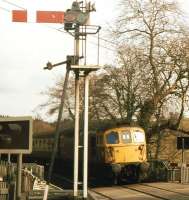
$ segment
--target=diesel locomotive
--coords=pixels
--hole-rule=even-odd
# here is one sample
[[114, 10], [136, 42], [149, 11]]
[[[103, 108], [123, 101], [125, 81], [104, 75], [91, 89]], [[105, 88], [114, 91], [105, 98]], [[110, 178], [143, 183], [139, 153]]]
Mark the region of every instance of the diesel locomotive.
[[124, 180], [129, 181], [141, 181], [146, 178], [149, 166], [147, 162], [146, 150], [146, 146], [145, 133], [143, 129], [138, 127], [123, 127], [125, 126], [109, 129], [105, 131], [97, 133], [96, 136], [96, 144], [93, 151], [91, 157], [95, 160], [92, 162], [97, 163], [97, 171], [100, 171], [99, 166], [102, 170], [104, 175], [115, 183], [120, 182]]
[[[149, 167], [147, 160], [145, 133], [143, 129], [139, 127], [119, 126], [102, 131], [98, 132], [89, 132], [89, 172], [91, 176], [96, 176], [105, 178], [115, 184], [124, 181], [141, 181], [146, 178]], [[73, 164], [74, 138], [73, 131], [69, 133], [62, 131], [60, 138], [59, 147], [57, 156], [57, 160], [63, 165], [68, 163]], [[36, 135], [33, 140], [33, 156], [40, 158], [44, 160], [50, 158], [50, 153], [52, 152], [53, 144], [53, 134], [46, 136], [43, 134], [42, 136]], [[82, 166], [82, 133], [80, 133], [80, 149], [79, 153], [80, 163]]]

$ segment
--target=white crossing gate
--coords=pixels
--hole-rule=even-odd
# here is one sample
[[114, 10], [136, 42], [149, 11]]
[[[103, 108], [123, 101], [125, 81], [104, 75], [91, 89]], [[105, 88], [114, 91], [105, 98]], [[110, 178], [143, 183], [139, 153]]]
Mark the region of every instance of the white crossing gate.
[[189, 183], [189, 167], [183, 166], [181, 168], [181, 183], [185, 184], [183, 183]]

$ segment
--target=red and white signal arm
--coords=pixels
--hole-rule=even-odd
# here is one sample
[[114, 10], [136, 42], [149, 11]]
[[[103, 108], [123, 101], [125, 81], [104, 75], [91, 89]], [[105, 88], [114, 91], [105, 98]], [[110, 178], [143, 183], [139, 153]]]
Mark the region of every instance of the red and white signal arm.
[[36, 22], [39, 23], [64, 23], [64, 12], [60, 11], [37, 11], [37, 17]]
[[[34, 22], [41, 23], [64, 23], [64, 12], [60, 11], [36, 11], [36, 15], [35, 17], [36, 21]], [[12, 10], [12, 21], [15, 22], [28, 22], [29, 15], [30, 13], [26, 10]]]
[[32, 125], [32, 117], [1, 117], [0, 120], [0, 153], [2, 153], [9, 154], [7, 153], [14, 154], [20, 154], [18, 153], [28, 154], [32, 152], [32, 134], [33, 130]]
[[27, 22], [27, 10], [13, 10], [12, 13], [12, 21], [15, 22]]

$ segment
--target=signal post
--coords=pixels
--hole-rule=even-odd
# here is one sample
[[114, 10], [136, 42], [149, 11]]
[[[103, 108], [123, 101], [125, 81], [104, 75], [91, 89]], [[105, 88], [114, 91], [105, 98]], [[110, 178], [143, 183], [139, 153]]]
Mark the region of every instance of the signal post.
[[[89, 4], [80, 6], [81, 2], [74, 1], [72, 4], [72, 8], [65, 12], [64, 17], [64, 29], [72, 35], [74, 36], [74, 40], [75, 46], [74, 55], [70, 56], [67, 56], [67, 60], [63, 62], [52, 65], [51, 63], [47, 63], [47, 67], [44, 69], [51, 69], [56, 66], [61, 65], [67, 63], [67, 70], [75, 72], [75, 118], [74, 141], [74, 168], [73, 166], [74, 173], [73, 194], [74, 198], [79, 196], [78, 186], [80, 182], [79, 179], [79, 153], [80, 149], [79, 140], [79, 134], [80, 128], [79, 124], [80, 120], [80, 78], [84, 76], [84, 130], [83, 139], [84, 143], [83, 148], [83, 188], [82, 197], [87, 200], [88, 194], [88, 114], [89, 96], [88, 98], [89, 92], [89, 73], [97, 70], [101, 67], [98, 65], [86, 65], [86, 54], [80, 56], [80, 41], [83, 40], [86, 42], [86, 38], [88, 34], [98, 34], [101, 28], [98, 26], [92, 26], [92, 32], [91, 29], [91, 25], [86, 24], [89, 18], [90, 12], [95, 11], [94, 5]], [[52, 157], [53, 162], [51, 164], [51, 170], [49, 173], [49, 179], [50, 181], [55, 154]], [[79, 60], [85, 58], [84, 65], [80, 65]], [[59, 113], [62, 113], [64, 98], [60, 107]], [[56, 136], [55, 147], [58, 140], [59, 136]], [[66, 90], [67, 86], [65, 86], [63, 92], [66, 95]], [[46, 200], [48, 194], [46, 194], [44, 200]], [[80, 27], [83, 27], [81, 32]], [[86, 51], [86, 44], [85, 45], [85, 53]], [[65, 80], [64, 84], [67, 85]], [[56, 123], [59, 124], [60, 120]], [[59, 132], [57, 129], [57, 135]], [[54, 153], [57, 151], [54, 149]], [[48, 191], [45, 192], [48, 193]]]
[[[79, 96], [80, 92], [79, 85], [80, 87], [80, 77], [84, 77], [84, 117], [84, 132], [83, 161], [83, 191], [82, 195], [84, 199], [87, 199], [88, 177], [88, 111], [89, 97], [88, 99], [89, 91], [89, 73], [97, 70], [100, 68], [98, 64], [94, 65], [87, 65], [86, 60], [87, 55], [86, 54], [87, 51], [86, 46], [86, 39], [88, 34], [99, 34], [100, 28], [99, 26], [91, 25], [87, 24], [91, 11], [96, 11], [94, 5], [89, 2], [84, 5], [83, 1], [80, 2], [76, 0], [72, 3], [72, 7], [65, 12], [59, 11], [36, 11], [36, 23], [64, 23], [64, 29], [69, 33], [74, 36], [75, 44], [75, 48], [74, 55], [68, 56], [66, 61], [52, 65], [49, 61], [44, 69], [48, 69], [50, 70], [54, 67], [64, 64], [68, 65], [67, 66], [66, 78], [65, 79], [59, 111], [55, 135], [54, 147], [51, 158], [51, 162], [48, 175], [47, 186], [45, 191], [43, 200], [46, 200], [48, 196], [48, 185], [50, 182], [57, 149], [60, 132], [60, 123], [62, 115], [66, 93], [68, 79], [69, 75], [69, 71], [72, 70], [75, 74], [75, 120], [74, 143], [74, 178], [73, 193], [74, 197], [78, 197], [78, 189], [79, 155], [79, 151], [80, 147], [79, 142], [79, 122], [80, 100]], [[14, 22], [27, 22], [27, 10], [13, 10], [12, 14], [12, 18]], [[85, 46], [82, 44], [85, 49], [84, 53], [80, 56], [80, 41], [85, 41]], [[79, 60], [84, 58], [84, 65], [80, 65]], [[98, 42], [99, 45], [99, 39]]]
[[[73, 184], [74, 190], [74, 197], [77, 197], [78, 195], [78, 183], [79, 159], [79, 123], [80, 99], [79, 94], [80, 96], [80, 88], [79, 90], [80, 82], [80, 71], [78, 70], [73, 71], [75, 72], [75, 121], [74, 138], [74, 186]], [[80, 52], [79, 51], [79, 46], [80, 42], [79, 37], [79, 25], [76, 25], [75, 32], [75, 56], [78, 57], [79, 57]], [[76, 60], [76, 64], [79, 64], [79, 59], [77, 62]]]
[[[89, 74], [91, 71], [95, 71], [99, 69], [99, 65], [86, 65], [86, 55], [80, 56], [80, 40], [86, 40], [87, 34], [94, 34], [99, 33], [101, 27], [97, 26], [93, 26], [93, 31], [87, 32], [90, 25], [86, 25], [87, 21], [88, 21], [90, 12], [95, 11], [94, 7], [89, 3], [85, 5], [80, 6], [81, 3], [76, 1], [77, 2], [73, 2], [72, 7], [65, 15], [64, 29], [73, 35], [75, 40], [75, 51], [71, 61], [70, 70], [74, 71], [75, 75], [75, 119], [74, 142], [74, 177], [73, 194], [75, 198], [79, 196], [78, 192], [79, 178], [78, 173], [79, 175], [79, 153], [80, 147], [79, 142], [79, 134], [80, 126], [79, 128], [80, 100], [80, 77], [84, 77], [84, 131], [84, 136], [83, 141], [84, 139], [83, 152], [83, 191], [82, 195], [85, 200], [88, 196], [88, 111], [89, 97], [88, 99], [89, 91]], [[80, 65], [79, 60], [85, 58], [84, 65]], [[80, 27], [83, 27], [82, 31], [80, 31]], [[83, 29], [85, 30], [83, 33]], [[86, 48], [86, 44], [85, 47]]]

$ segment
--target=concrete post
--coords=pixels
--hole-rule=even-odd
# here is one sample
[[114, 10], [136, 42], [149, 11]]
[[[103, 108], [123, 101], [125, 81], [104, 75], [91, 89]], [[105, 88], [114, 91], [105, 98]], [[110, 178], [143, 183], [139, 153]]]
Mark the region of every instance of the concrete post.
[[11, 155], [12, 154], [8, 153], [8, 164], [12, 163], [11, 162]]
[[16, 192], [17, 200], [20, 200], [21, 198], [21, 186], [22, 182], [21, 184], [22, 169], [22, 154], [18, 154], [17, 161], [17, 177]]
[[[79, 127], [79, 106], [80, 102], [79, 95], [79, 87], [80, 83], [79, 76], [79, 70], [77, 71], [75, 71], [75, 123], [74, 140], [74, 197], [77, 197], [78, 195], [78, 180], [79, 162]], [[79, 26], [77, 26], [75, 32], [75, 42], [76, 50], [75, 54], [76, 58], [78, 56], [79, 58]], [[78, 63], [76, 64], [79, 64], [79, 60]]]
[[85, 91], [84, 100], [84, 143], [83, 166], [83, 198], [86, 199], [87, 199], [88, 193], [88, 113], [89, 97], [89, 77], [88, 72], [85, 76], [85, 88], [84, 93]]

